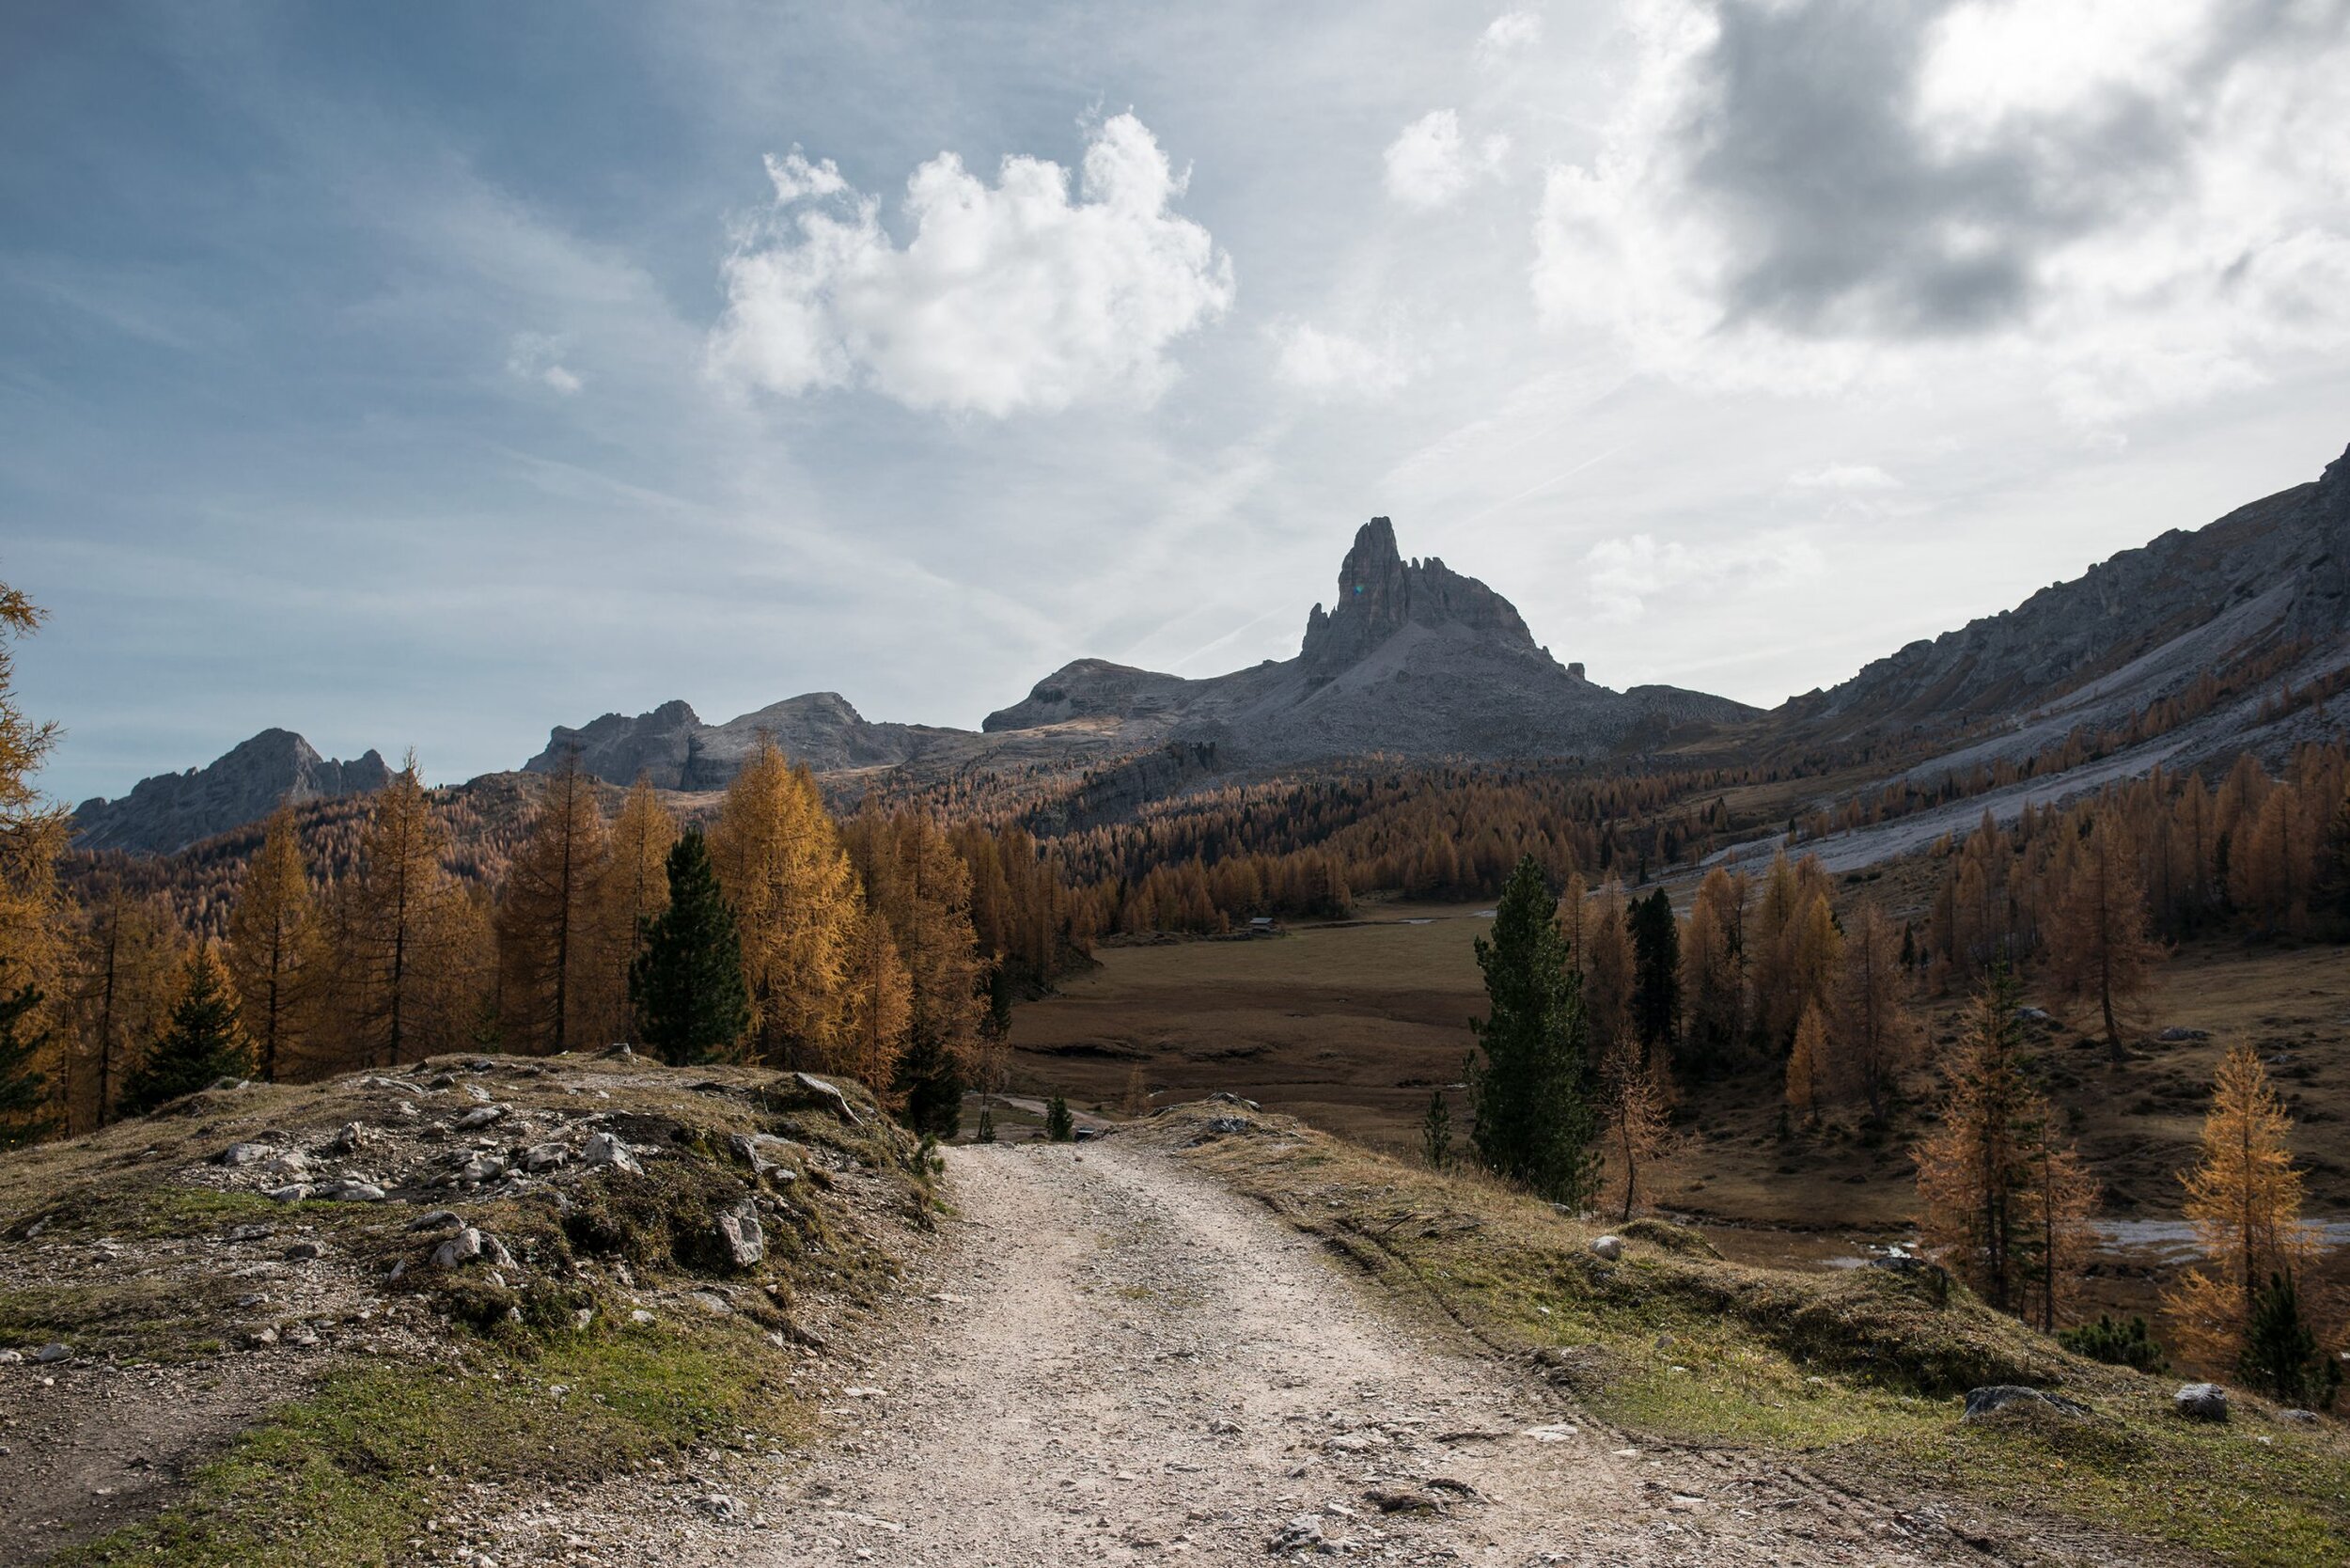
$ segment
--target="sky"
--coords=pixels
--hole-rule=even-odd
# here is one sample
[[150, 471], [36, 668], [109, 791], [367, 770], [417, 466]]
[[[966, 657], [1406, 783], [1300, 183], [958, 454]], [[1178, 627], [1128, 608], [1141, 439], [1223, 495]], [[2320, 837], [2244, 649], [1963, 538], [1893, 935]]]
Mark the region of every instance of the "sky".
[[1553, 0], [1548, 4], [92, 4], [0, 10], [0, 574], [52, 615], [16, 656], [21, 703], [66, 731], [41, 784], [69, 802], [208, 760], [265, 726], [299, 729], [330, 757], [414, 749], [434, 780], [519, 765], [556, 725], [684, 698], [712, 722], [806, 691], [838, 690], [869, 717], [971, 727], [1067, 660], [1089, 655], [1199, 677], [1290, 654], [1361, 522], [1391, 515], [1401, 545], [1496, 587], [1555, 654], [1615, 687], [1663, 680], [1770, 706], [2136, 545], [2312, 477], [2350, 441], [2350, 0]]

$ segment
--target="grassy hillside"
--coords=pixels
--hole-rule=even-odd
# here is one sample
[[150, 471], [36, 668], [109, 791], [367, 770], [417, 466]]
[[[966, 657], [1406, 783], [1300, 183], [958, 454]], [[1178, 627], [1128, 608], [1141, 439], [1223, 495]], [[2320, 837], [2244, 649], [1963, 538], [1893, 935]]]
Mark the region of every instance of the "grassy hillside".
[[[815, 1351], [888, 1298], [902, 1239], [930, 1219], [930, 1172], [858, 1088], [741, 1068], [682, 1074], [634, 1059], [474, 1058], [430, 1060], [400, 1074], [207, 1092], [102, 1134], [0, 1157], [0, 1350], [54, 1362], [0, 1369], [0, 1494], [28, 1501], [0, 1521], [0, 1560], [178, 1564], [384, 1562], [478, 1488], [542, 1488], [587, 1481], [703, 1444], [790, 1445], [808, 1429]], [[473, 1234], [481, 1255], [454, 1260], [440, 1249]], [[219, 1163], [239, 1144], [264, 1151], [243, 1164]], [[627, 1160], [592, 1163], [616, 1139]]]

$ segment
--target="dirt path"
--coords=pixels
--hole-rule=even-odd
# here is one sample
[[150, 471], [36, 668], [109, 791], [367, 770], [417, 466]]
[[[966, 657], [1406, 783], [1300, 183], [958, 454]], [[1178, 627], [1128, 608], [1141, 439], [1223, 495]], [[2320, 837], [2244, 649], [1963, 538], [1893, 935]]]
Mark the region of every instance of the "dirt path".
[[[1894, 1513], [1759, 1459], [1639, 1449], [1569, 1411], [1549, 1385], [1396, 1320], [1314, 1245], [1160, 1153], [1110, 1141], [1077, 1148], [1036, 1145], [957, 1148], [929, 1322], [824, 1402], [827, 1435], [807, 1459], [759, 1461], [748, 1473], [629, 1484], [472, 1537], [497, 1561], [595, 1561], [625, 1545], [625, 1560], [778, 1568], [855, 1563], [1010, 1568], [1033, 1564], [1261, 1563], [1290, 1548], [1404, 1563], [1895, 1565], [1986, 1559], [1961, 1544], [1972, 1520]], [[711, 1519], [711, 1492], [725, 1486], [730, 1511], [749, 1528]]]

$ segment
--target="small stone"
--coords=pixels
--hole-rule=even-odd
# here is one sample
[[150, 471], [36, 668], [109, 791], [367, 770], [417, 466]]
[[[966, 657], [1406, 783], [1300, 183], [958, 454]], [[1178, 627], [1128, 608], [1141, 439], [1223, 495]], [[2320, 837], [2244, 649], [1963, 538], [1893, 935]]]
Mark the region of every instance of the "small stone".
[[456, 1076], [450, 1074], [444, 1073], [434, 1075], [428, 1083], [428, 1089], [436, 1091], [444, 1091], [457, 1088], [460, 1081]]
[[1622, 1239], [1614, 1234], [1606, 1234], [1596, 1238], [1590, 1244], [1591, 1252], [1605, 1261], [1614, 1262], [1622, 1257], [1623, 1245]]
[[325, 1249], [319, 1242], [306, 1240], [294, 1243], [284, 1249], [282, 1256], [289, 1262], [313, 1261], [322, 1257]]
[[306, 1200], [312, 1196], [312, 1187], [306, 1184], [295, 1183], [269, 1190], [265, 1195], [273, 1200], [289, 1203]]
[[533, 1173], [540, 1173], [562, 1168], [570, 1159], [570, 1152], [559, 1144], [549, 1143], [532, 1147], [525, 1151], [522, 1159], [524, 1168]]
[[213, 1163], [229, 1167], [240, 1167], [268, 1159], [278, 1152], [272, 1146], [255, 1142], [236, 1142], [213, 1156]]
[[699, 1506], [714, 1522], [723, 1526], [738, 1527], [747, 1523], [747, 1518], [740, 1504], [730, 1496], [720, 1493], [712, 1493], [699, 1499]]
[[459, 1222], [460, 1216], [453, 1211], [446, 1209], [436, 1209], [417, 1217], [409, 1223], [407, 1230], [414, 1231], [432, 1229]]
[[2229, 1402], [2225, 1388], [2213, 1383], [2189, 1383], [2182, 1386], [2173, 1396], [2173, 1411], [2184, 1419], [2217, 1422], [2229, 1420]]
[[1319, 1549], [1325, 1544], [1320, 1518], [1311, 1514], [1301, 1514], [1292, 1518], [1268, 1541], [1266, 1550], [1274, 1554]]
[[653, 1313], [640, 1308], [632, 1309], [629, 1315], [631, 1323], [637, 1325], [649, 1325], [656, 1321]]
[[42, 1346], [31, 1353], [30, 1361], [37, 1365], [47, 1365], [61, 1362], [70, 1358], [71, 1353], [64, 1343], [53, 1342]]
[[2317, 1413], [2311, 1410], [2297, 1408], [2286, 1408], [2276, 1411], [2276, 1419], [2286, 1424], [2302, 1425], [2315, 1425], [2319, 1419]]
[[763, 1231], [755, 1207], [746, 1201], [718, 1215], [715, 1224], [718, 1239], [736, 1268], [750, 1268], [761, 1262], [767, 1253]]
[[21, 1352], [11, 1349], [0, 1350], [0, 1365], [20, 1365], [25, 1359]]
[[352, 1121], [344, 1124], [330, 1143], [329, 1148], [332, 1152], [340, 1155], [347, 1155], [356, 1152], [365, 1140], [365, 1131], [357, 1121]]
[[263, 1168], [273, 1173], [283, 1174], [302, 1174], [308, 1170], [308, 1158], [300, 1152], [290, 1150], [275, 1154]]
[[276, 1344], [279, 1340], [278, 1332], [273, 1327], [265, 1327], [247, 1334], [244, 1339], [248, 1345], [257, 1348]]
[[352, 1180], [337, 1184], [321, 1191], [319, 1196], [332, 1200], [366, 1202], [382, 1201], [387, 1197], [384, 1187], [368, 1182]]
[[264, 1293], [247, 1293], [237, 1297], [236, 1306], [242, 1309], [247, 1309], [267, 1304], [269, 1298]]
[[492, 1267], [501, 1269], [518, 1266], [516, 1259], [503, 1242], [494, 1237], [485, 1235], [483, 1241], [482, 1257]]
[[467, 1225], [457, 1235], [443, 1243], [433, 1252], [431, 1262], [438, 1268], [454, 1268], [481, 1257], [484, 1249], [484, 1238], [478, 1229]]
[[271, 1227], [256, 1224], [241, 1224], [230, 1229], [226, 1234], [226, 1239], [231, 1242], [248, 1242], [267, 1239], [273, 1232]]
[[588, 1138], [583, 1157], [585, 1164], [591, 1167], [609, 1166], [623, 1171], [641, 1173], [642, 1168], [627, 1143], [610, 1132], [598, 1132]]
[[316, 1330], [306, 1325], [297, 1325], [285, 1332], [283, 1339], [285, 1343], [305, 1348], [317, 1346], [321, 1341], [321, 1337]]
[[574, 1309], [573, 1316], [575, 1328], [581, 1331], [587, 1330], [594, 1321], [594, 1308], [584, 1307]]
[[487, 1126], [502, 1119], [506, 1114], [505, 1107], [494, 1105], [484, 1105], [467, 1112], [457, 1120], [454, 1125], [460, 1130], [473, 1130]]
[[503, 1158], [488, 1154], [476, 1154], [469, 1158], [458, 1168], [456, 1175], [461, 1182], [478, 1184], [495, 1180], [506, 1174], [507, 1165]]

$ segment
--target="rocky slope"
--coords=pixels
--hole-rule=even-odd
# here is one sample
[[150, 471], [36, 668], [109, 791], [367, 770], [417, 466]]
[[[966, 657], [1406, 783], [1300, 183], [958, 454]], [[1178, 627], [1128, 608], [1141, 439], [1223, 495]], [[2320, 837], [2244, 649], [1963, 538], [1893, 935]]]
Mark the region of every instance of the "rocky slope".
[[252, 737], [205, 767], [145, 778], [120, 800], [98, 798], [84, 802], [72, 815], [73, 842], [77, 848], [166, 854], [265, 816], [282, 801], [301, 802], [380, 789], [392, 772], [375, 749], [350, 762], [324, 759], [298, 733], [273, 728]]
[[[2091, 568], [2082, 577], [2040, 590], [2018, 606], [1878, 660], [1842, 684], [1794, 698], [1770, 716], [1776, 736], [1828, 747], [1871, 740], [1990, 734], [1964, 761], [2030, 756], [2077, 726], [2115, 726], [2155, 700], [2178, 695], [2208, 671], [2217, 676], [2262, 660], [2280, 664], [2264, 684], [2304, 682], [2350, 664], [2350, 452], [2317, 479], [2251, 503], [2196, 531], [2175, 529]], [[2249, 715], [2233, 714], [2215, 728], [2214, 746], [2242, 745]]]

